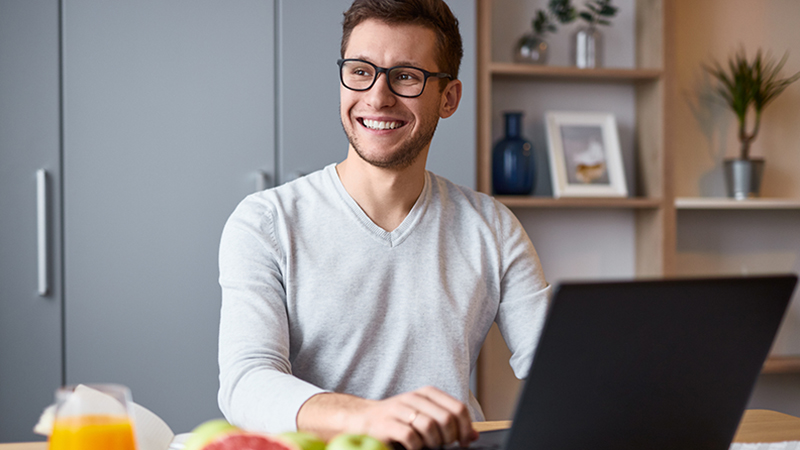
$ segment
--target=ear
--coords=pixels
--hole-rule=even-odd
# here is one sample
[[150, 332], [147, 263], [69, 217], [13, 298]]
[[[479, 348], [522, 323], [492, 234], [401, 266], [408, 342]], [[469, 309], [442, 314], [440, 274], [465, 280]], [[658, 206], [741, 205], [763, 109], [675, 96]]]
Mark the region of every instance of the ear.
[[460, 80], [451, 80], [442, 92], [439, 113], [440, 118], [447, 118], [454, 114], [460, 102], [462, 94], [462, 84]]

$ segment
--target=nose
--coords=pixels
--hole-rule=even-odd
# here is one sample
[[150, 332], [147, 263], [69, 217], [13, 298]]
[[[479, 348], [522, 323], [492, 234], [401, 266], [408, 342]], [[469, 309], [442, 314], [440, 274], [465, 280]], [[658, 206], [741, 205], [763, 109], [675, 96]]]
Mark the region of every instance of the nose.
[[365, 92], [366, 96], [366, 102], [372, 107], [376, 109], [392, 106], [396, 100], [396, 98], [389, 88], [387, 75], [384, 73], [379, 73], [371, 89]]

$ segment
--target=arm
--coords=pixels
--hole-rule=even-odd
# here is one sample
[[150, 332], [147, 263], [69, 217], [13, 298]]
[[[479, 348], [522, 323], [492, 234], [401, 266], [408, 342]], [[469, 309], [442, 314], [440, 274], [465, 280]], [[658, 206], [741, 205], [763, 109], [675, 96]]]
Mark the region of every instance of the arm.
[[500, 204], [499, 227], [503, 237], [501, 248], [502, 256], [501, 299], [495, 321], [512, 355], [510, 364], [517, 378], [522, 379], [526, 378], [543, 326], [552, 290], [544, 276], [539, 258], [525, 230], [513, 214]]
[[297, 420], [299, 430], [312, 432], [326, 440], [341, 432], [367, 434], [387, 442], [397, 442], [410, 450], [424, 447], [437, 448], [457, 441], [463, 448], [478, 437], [477, 433], [472, 427], [467, 407], [462, 403], [434, 387], [425, 387], [417, 390], [381, 400], [368, 400], [344, 394], [324, 393], [311, 397], [300, 409]]
[[248, 429], [275, 432], [294, 430], [297, 411], [307, 399], [323, 390], [292, 375], [289, 359], [289, 330], [282, 276], [280, 248], [272, 236], [270, 215], [264, 208], [247, 201], [238, 207], [226, 225], [221, 238], [219, 259], [222, 294], [219, 339], [220, 388], [218, 398], [220, 409], [231, 423]]

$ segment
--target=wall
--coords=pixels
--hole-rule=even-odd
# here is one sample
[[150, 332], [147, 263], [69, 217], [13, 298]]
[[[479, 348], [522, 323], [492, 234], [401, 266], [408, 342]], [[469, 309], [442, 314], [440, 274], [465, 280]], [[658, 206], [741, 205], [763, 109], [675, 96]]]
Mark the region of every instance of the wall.
[[[796, 25], [800, 16], [800, 3], [795, 0], [705, 0], [701, 2], [682, 0], [675, 2], [676, 31], [675, 36], [676, 69], [674, 75], [678, 100], [673, 117], [676, 132], [673, 136], [675, 153], [675, 191], [677, 197], [704, 196], [725, 196], [720, 162], [727, 156], [735, 156], [738, 149], [736, 117], [722, 105], [706, 97], [712, 81], [701, 67], [716, 60], [724, 64], [734, 52], [743, 47], [749, 57], [753, 57], [758, 49], [770, 50], [778, 59], [787, 51], [789, 57], [782, 74], [786, 76], [800, 71], [800, 28]], [[800, 198], [800, 179], [795, 175], [800, 166], [800, 151], [796, 150], [800, 140], [800, 127], [796, 126], [800, 119], [800, 82], [792, 85], [764, 111], [759, 134], [751, 149], [754, 156], [762, 156], [767, 159], [762, 190], [762, 196]]]
[[[785, 77], [800, 71], [800, 3], [795, 0], [676, 0], [674, 4], [675, 34], [673, 109], [670, 113], [675, 189], [676, 197], [725, 196], [722, 159], [736, 156], [738, 147], [736, 118], [731, 111], [708, 96], [712, 81], [701, 66], [716, 60], [724, 64], [733, 53], [742, 47], [751, 58], [758, 49], [770, 50], [778, 59], [788, 51], [788, 60], [782, 72]], [[784, 211], [678, 211], [677, 264], [679, 274], [737, 274], [775, 272], [800, 272], [800, 210]], [[800, 150], [800, 82], [792, 85], [763, 111], [760, 133], [752, 147], [752, 154], [766, 158], [762, 196], [800, 199]], [[772, 409], [800, 416], [800, 374], [761, 375], [749, 407]], [[775, 354], [800, 355], [800, 301], [796, 292], [795, 297], [773, 348]]]

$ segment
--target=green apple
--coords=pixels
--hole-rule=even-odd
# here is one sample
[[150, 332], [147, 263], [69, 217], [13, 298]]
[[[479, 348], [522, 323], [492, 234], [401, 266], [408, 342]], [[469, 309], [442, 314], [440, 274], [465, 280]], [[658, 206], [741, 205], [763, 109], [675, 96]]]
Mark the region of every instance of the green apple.
[[336, 436], [330, 440], [327, 446], [327, 450], [389, 450], [387, 446], [381, 441], [368, 435], [360, 434], [354, 434], [344, 433]]
[[304, 432], [285, 432], [277, 435], [277, 437], [293, 444], [301, 450], [326, 450], [326, 443], [313, 434]]
[[191, 435], [186, 441], [184, 445], [184, 450], [200, 450], [208, 443], [215, 438], [223, 434], [231, 432], [238, 431], [238, 427], [232, 425], [223, 419], [212, 419], [201, 424], [192, 430]]

